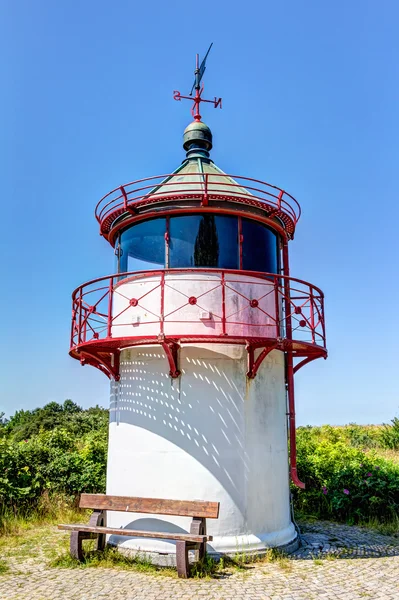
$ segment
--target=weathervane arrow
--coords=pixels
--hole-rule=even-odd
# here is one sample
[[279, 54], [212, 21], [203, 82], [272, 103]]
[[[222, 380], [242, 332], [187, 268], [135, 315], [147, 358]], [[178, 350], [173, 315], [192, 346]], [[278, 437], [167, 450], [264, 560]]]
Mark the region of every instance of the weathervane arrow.
[[[205, 56], [200, 65], [199, 64], [199, 54], [196, 55], [196, 60], [195, 79], [189, 96], [183, 96], [179, 91], [175, 90], [173, 93], [173, 98], [178, 101], [182, 99], [187, 99], [193, 101], [192, 113], [194, 120], [199, 121], [202, 119], [199, 111], [199, 106], [201, 102], [212, 103], [216, 109], [218, 107], [222, 108], [222, 98], [218, 98], [215, 96], [214, 100], [207, 100], [202, 98], [203, 86], [201, 88], [201, 81], [206, 69], [206, 61], [213, 44], [211, 43]], [[195, 88], [195, 94], [194, 98], [192, 95]]]
[[190, 94], [191, 97], [194, 89], [200, 89], [200, 83], [206, 69], [206, 61], [213, 44], [213, 41], [210, 45], [208, 50], [204, 58], [201, 63], [200, 67], [198, 69], [199, 56], [197, 53], [196, 58], [196, 63], [195, 78]]

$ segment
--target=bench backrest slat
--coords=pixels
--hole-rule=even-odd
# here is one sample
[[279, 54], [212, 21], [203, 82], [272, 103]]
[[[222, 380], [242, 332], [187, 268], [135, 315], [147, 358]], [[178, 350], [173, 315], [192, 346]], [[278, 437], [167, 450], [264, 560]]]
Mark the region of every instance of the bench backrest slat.
[[136, 497], [120, 496], [115, 496], [103, 494], [81, 494], [79, 507], [84, 508], [102, 510], [109, 510], [138, 513], [159, 514], [164, 515], [183, 516], [211, 518], [218, 518], [219, 510], [219, 502], [195, 501], [186, 501]]

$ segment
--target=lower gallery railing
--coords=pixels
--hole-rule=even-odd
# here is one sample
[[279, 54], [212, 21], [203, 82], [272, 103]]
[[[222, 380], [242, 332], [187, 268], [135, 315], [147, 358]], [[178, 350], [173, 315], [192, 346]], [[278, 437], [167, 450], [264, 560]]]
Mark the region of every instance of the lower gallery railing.
[[273, 274], [213, 269], [173, 269], [116, 274], [91, 281], [77, 288], [73, 294], [71, 342], [72, 349], [97, 340], [115, 340], [119, 338], [131, 338], [132, 342], [148, 339], [166, 338], [215, 340], [220, 341], [256, 339], [286, 339], [325, 348], [324, 297], [320, 289], [304, 281]]

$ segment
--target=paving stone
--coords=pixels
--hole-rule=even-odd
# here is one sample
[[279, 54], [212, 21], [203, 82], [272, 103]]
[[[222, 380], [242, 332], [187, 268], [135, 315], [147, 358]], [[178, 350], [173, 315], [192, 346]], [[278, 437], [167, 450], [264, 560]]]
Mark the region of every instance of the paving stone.
[[111, 597], [115, 600], [190, 600], [195, 599], [216, 600], [363, 600], [368, 598], [379, 600], [399, 600], [399, 542], [397, 538], [384, 536], [363, 528], [323, 522], [301, 524], [302, 546], [290, 557], [290, 562], [256, 563], [247, 570], [213, 580], [179, 580], [160, 575], [143, 574], [133, 571], [119, 571], [115, 569], [53, 569], [31, 558], [11, 564], [11, 571], [0, 576], [0, 600], [91, 600]]

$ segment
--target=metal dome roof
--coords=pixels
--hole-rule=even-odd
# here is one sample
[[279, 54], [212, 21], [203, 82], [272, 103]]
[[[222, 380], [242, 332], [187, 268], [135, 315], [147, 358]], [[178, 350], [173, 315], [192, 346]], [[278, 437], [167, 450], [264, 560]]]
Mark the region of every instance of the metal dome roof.
[[188, 158], [194, 154], [202, 153], [205, 157], [209, 156], [209, 152], [212, 148], [212, 133], [209, 127], [201, 121], [194, 121], [187, 126], [183, 135], [183, 147], [187, 152], [187, 156]]

